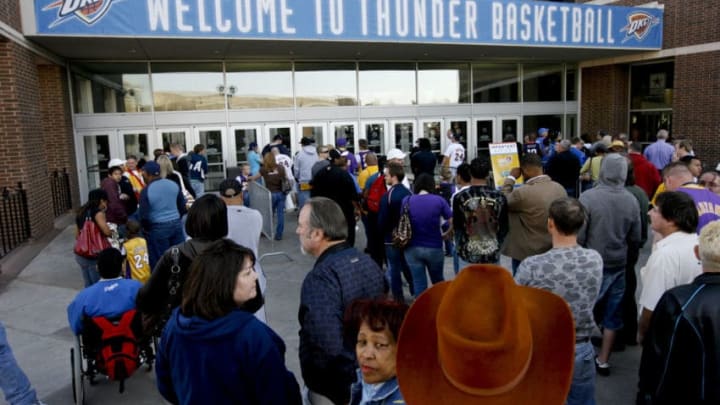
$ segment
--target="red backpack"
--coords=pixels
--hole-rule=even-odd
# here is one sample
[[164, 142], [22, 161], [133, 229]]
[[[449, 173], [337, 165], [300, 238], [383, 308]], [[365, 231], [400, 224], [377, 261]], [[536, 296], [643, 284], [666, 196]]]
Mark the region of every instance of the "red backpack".
[[380, 204], [383, 196], [386, 192], [385, 178], [380, 172], [372, 183], [368, 189], [366, 186], [367, 194], [365, 198], [365, 203], [368, 211], [375, 213], [378, 213], [380, 209]]
[[92, 320], [100, 329], [101, 333], [101, 342], [97, 357], [97, 363], [99, 370], [107, 375], [110, 380], [120, 381], [120, 392], [124, 391], [124, 380], [130, 377], [139, 366], [139, 351], [137, 339], [132, 329], [132, 324], [137, 311], [133, 309], [124, 313], [118, 322], [114, 323], [103, 317], [93, 317]]

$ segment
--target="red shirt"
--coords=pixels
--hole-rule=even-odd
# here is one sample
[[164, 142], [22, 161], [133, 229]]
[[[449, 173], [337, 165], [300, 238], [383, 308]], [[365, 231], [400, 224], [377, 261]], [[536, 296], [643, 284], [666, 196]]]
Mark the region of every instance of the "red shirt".
[[628, 154], [633, 164], [636, 185], [643, 189], [650, 199], [654, 196], [655, 191], [662, 181], [659, 172], [655, 166], [641, 154], [632, 152]]

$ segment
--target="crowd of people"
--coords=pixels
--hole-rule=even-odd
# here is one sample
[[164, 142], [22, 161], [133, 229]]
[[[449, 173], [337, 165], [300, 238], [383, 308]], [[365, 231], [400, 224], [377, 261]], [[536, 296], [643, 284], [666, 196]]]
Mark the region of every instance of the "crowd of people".
[[[93, 255], [75, 253], [86, 287], [67, 309], [72, 331], [81, 335], [84, 317], [116, 317], [134, 308], [142, 315], [143, 335], [160, 337], [156, 363], [158, 391], [171, 403], [365, 404], [451, 402], [595, 404], [595, 377], [611, 374], [610, 355], [621, 345], [643, 344], [638, 404], [713, 403], [720, 401], [720, 389], [711, 383], [720, 377], [720, 353], [715, 347], [720, 335], [720, 305], [716, 299], [720, 258], [720, 177], [715, 170], [705, 170], [688, 139], [667, 143], [668, 131], [658, 131], [657, 141], [644, 148], [621, 135], [560, 139], [558, 133], [542, 128], [517, 144], [521, 162], [496, 187], [489, 158], [481, 156], [467, 162], [460, 132], [448, 131], [448, 148], [440, 157], [431, 152], [428, 139], [420, 139], [413, 151], [389, 150], [384, 157], [369, 151], [363, 139], [357, 154], [343, 137], [333, 145], [315, 145], [314, 139], [303, 137], [293, 158], [280, 135], [258, 153], [258, 144], [249, 144], [248, 163], [237, 178], [224, 179], [217, 193], [204, 190], [204, 147], [198, 144], [188, 156], [176, 143], [147, 163], [131, 155], [126, 161], [113, 160], [100, 189], [92, 190], [76, 219], [79, 234], [91, 228], [109, 243]], [[266, 280], [257, 259], [263, 219], [246, 193], [251, 182], [260, 182], [270, 191], [275, 240], [283, 239], [287, 203], [297, 206], [297, 236], [301, 251], [317, 260], [301, 285], [298, 315], [302, 389], [285, 364], [285, 344], [267, 323], [264, 310]], [[653, 251], [635, 279], [639, 253], [648, 240]], [[445, 260], [451, 256], [455, 278], [445, 282]], [[363, 223], [366, 245], [356, 247], [358, 223]], [[511, 258], [510, 270], [499, 267], [501, 254]]]

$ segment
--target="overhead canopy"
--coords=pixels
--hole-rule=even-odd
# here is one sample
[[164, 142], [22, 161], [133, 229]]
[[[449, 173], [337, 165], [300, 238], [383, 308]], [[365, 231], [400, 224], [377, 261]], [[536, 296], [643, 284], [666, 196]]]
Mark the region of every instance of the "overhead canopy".
[[579, 60], [622, 55], [643, 50], [656, 50], [662, 47], [663, 13], [661, 9], [533, 1], [466, 0], [36, 0], [34, 4], [32, 24], [26, 24], [25, 35], [62, 56], [72, 59], [177, 59], [250, 57], [255, 58], [315, 58], [434, 59], [443, 58], [476, 60], [480, 58], [505, 59]]

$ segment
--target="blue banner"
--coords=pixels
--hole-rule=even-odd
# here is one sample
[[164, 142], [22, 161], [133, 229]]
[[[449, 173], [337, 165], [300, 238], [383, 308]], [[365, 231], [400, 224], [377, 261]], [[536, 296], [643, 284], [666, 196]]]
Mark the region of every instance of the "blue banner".
[[281, 40], [304, 40], [501, 45], [530, 46], [554, 46], [578, 48], [643, 49], [660, 49], [662, 45], [663, 11], [658, 9], [534, 1], [490, 0], [35, 0], [37, 35], [73, 36], [223, 38]]

